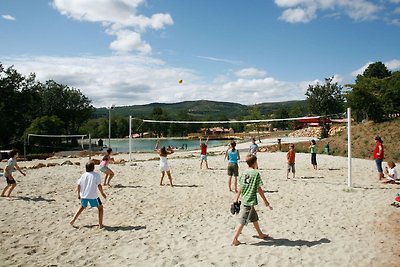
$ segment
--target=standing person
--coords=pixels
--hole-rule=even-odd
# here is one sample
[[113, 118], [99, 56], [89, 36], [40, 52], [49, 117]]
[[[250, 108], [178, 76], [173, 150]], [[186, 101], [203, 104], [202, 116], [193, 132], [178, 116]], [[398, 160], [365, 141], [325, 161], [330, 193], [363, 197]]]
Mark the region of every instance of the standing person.
[[263, 233], [260, 228], [258, 220], [259, 220], [257, 213], [254, 207], [258, 204], [257, 197], [257, 192], [263, 200], [266, 206], [271, 210], [273, 209], [266, 197], [262, 188], [263, 182], [260, 174], [257, 168], [257, 157], [253, 155], [249, 154], [246, 158], [246, 162], [249, 168], [241, 174], [239, 179], [239, 183], [240, 187], [236, 195], [234, 202], [238, 203], [239, 197], [243, 206], [240, 212], [239, 225], [235, 233], [232, 243], [232, 245], [236, 246], [242, 243], [238, 239], [244, 227], [248, 222], [252, 222], [258, 234], [258, 238], [263, 239], [269, 237], [268, 235]]
[[208, 136], [205, 143], [202, 143], [202, 140], [200, 136], [200, 148], [201, 152], [200, 159], [200, 169], [202, 169], [202, 165], [204, 160], [207, 169], [209, 169], [208, 163], [207, 160], [207, 149], [209, 137]]
[[12, 174], [12, 173], [15, 169], [19, 171], [23, 176], [26, 176], [26, 172], [25, 174], [18, 165], [17, 162], [18, 150], [14, 149], [12, 149], [9, 153], [10, 158], [8, 159], [7, 164], [4, 170], [4, 176], [6, 179], [7, 184], [5, 188], [3, 190], [1, 194], [1, 197], [10, 197], [10, 196], [12, 192], [15, 188], [17, 184]]
[[105, 177], [103, 185], [105, 186], [107, 185], [111, 187], [110, 180], [114, 177], [114, 173], [108, 166], [110, 161], [114, 161], [114, 158], [110, 155], [112, 155], [112, 148], [108, 148], [106, 152], [106, 156], [105, 154], [100, 163], [100, 168], [99, 170], [104, 173], [105, 173]]
[[385, 173], [388, 175], [387, 178], [383, 183], [396, 183], [396, 181], [398, 178], [397, 170], [395, 168], [396, 164], [392, 161], [388, 161], [387, 163], [387, 167], [385, 167]]
[[172, 154], [174, 152], [171, 148], [167, 150], [164, 145], [161, 149], [158, 148], [160, 140], [157, 140], [157, 142], [155, 148], [155, 149], [158, 154], [160, 158], [160, 169], [161, 173], [160, 182], [160, 186], [164, 185], [163, 184], [163, 179], [166, 172], [168, 177], [170, 186], [173, 187], [172, 177], [171, 174], [170, 169], [167, 158], [168, 154]]
[[90, 161], [85, 165], [86, 172], [78, 179], [77, 183], [77, 187], [78, 199], [80, 199], [81, 206], [76, 213], [70, 223], [72, 227], [79, 216], [88, 205], [89, 203], [92, 208], [97, 207], [98, 211], [99, 227], [100, 229], [104, 227], [103, 222], [103, 212], [104, 214], [102, 202], [98, 196], [97, 190], [99, 190], [103, 197], [106, 198], [106, 195], [103, 190], [101, 183], [101, 179], [100, 174], [94, 171], [95, 165], [94, 161]]
[[289, 149], [286, 156], [287, 160], [287, 165], [288, 163], [287, 170], [287, 179], [289, 179], [289, 174], [291, 170], [293, 174], [293, 178], [295, 178], [295, 155], [294, 144], [290, 144]]
[[380, 136], [376, 136], [375, 139], [375, 147], [373, 153], [373, 157], [376, 163], [376, 165], [378, 173], [378, 179], [380, 180], [384, 178], [384, 175], [382, 166], [382, 162], [384, 158], [384, 152], [383, 141]]
[[227, 170], [229, 178], [228, 181], [228, 185], [229, 191], [232, 191], [231, 183], [232, 181], [232, 176], [234, 176], [234, 183], [235, 193], [237, 193], [238, 192], [237, 187], [237, 178], [239, 174], [238, 167], [238, 160], [240, 160], [240, 156], [239, 151], [234, 147], [236, 147], [236, 143], [237, 142], [233, 141], [230, 144], [230, 148], [225, 154], [225, 158], [223, 159], [228, 159], [228, 166]]
[[309, 148], [310, 148], [311, 158], [311, 164], [312, 164], [314, 169], [317, 170], [317, 166], [316, 153], [317, 153], [316, 142], [315, 140], [311, 140], [311, 144]]
[[259, 148], [257, 144], [256, 143], [256, 139], [254, 138], [252, 138], [252, 143], [249, 148], [249, 153], [256, 156], [258, 151], [259, 151]]

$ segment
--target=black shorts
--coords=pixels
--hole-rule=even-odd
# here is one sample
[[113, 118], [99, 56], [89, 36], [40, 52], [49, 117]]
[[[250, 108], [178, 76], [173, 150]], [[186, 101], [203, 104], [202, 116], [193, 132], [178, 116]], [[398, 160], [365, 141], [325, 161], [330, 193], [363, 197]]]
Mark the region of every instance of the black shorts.
[[316, 154], [317, 153], [312, 153], [311, 156], [311, 164], [313, 165], [317, 165]]
[[16, 184], [16, 183], [15, 179], [11, 176], [7, 177], [8, 176], [5, 177], [6, 179], [7, 184]]

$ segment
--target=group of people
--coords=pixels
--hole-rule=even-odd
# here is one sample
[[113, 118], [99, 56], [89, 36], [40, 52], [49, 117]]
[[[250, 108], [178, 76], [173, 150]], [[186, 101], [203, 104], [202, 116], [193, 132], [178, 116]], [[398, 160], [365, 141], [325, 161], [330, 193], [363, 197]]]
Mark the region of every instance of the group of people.
[[[239, 175], [238, 161], [240, 160], [240, 154], [236, 147], [236, 142], [232, 141], [228, 149], [225, 154], [225, 160], [228, 160], [227, 172], [229, 177], [228, 182], [228, 188], [232, 193], [232, 179], [234, 176], [234, 187], [235, 197], [233, 201], [236, 206], [240, 207], [239, 224], [236, 230], [233, 238], [232, 245], [236, 246], [241, 244], [238, 238], [245, 225], [252, 221], [257, 233], [257, 237], [263, 239], [269, 236], [263, 233], [258, 222], [259, 220], [257, 213], [254, 207], [258, 204], [257, 197], [258, 193], [265, 204], [271, 211], [273, 209], [265, 195], [262, 189], [263, 184], [260, 173], [258, 170], [257, 155], [259, 149], [254, 138], [253, 139], [245, 159], [249, 169], [244, 171]], [[98, 190], [105, 199], [107, 197], [102, 186], [111, 186], [110, 181], [114, 177], [114, 173], [109, 167], [109, 163], [114, 161], [111, 148], [108, 148], [99, 165], [99, 170], [105, 174], [103, 185], [102, 185], [100, 173], [95, 172], [95, 164], [93, 160], [89, 161], [85, 166], [85, 171], [77, 181], [77, 196], [80, 201], [80, 206], [70, 222], [72, 226], [88, 205], [98, 208], [99, 228], [103, 228], [103, 216], [104, 212], [101, 200], [98, 196]], [[385, 170], [387, 177], [384, 181], [384, 172], [382, 166], [384, 155], [383, 140], [378, 136], [375, 138], [376, 144], [373, 154], [377, 167], [379, 180], [388, 183], [397, 181], [397, 173], [394, 161], [388, 161]], [[13, 171], [18, 170], [22, 175], [26, 175], [18, 165], [17, 162], [18, 151], [14, 149], [9, 152], [10, 157], [4, 170], [4, 174], [7, 184], [0, 195], [8, 198], [16, 186], [16, 182], [13, 176]], [[167, 156], [175, 152], [173, 150], [164, 146], [159, 148], [160, 139], [156, 141], [155, 151], [158, 153], [160, 160], [160, 185], [163, 185], [163, 180], [166, 173], [169, 180], [169, 184], [172, 188], [173, 184], [170, 167], [168, 163]], [[295, 153], [294, 144], [290, 144], [289, 149], [286, 155], [287, 163], [287, 179], [289, 179], [289, 174], [291, 171], [295, 179]], [[204, 164], [209, 169], [207, 158], [207, 149], [209, 138], [204, 143], [200, 137], [200, 170]], [[316, 153], [317, 153], [315, 139], [310, 142], [311, 163], [314, 169], [317, 169]], [[399, 191], [395, 204], [399, 207], [400, 197], [400, 193]]]

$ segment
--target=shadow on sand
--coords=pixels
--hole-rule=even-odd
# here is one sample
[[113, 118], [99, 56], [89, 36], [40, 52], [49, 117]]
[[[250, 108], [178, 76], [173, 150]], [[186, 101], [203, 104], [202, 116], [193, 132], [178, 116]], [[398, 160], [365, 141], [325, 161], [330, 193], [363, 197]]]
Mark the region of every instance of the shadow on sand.
[[173, 187], [186, 187], [190, 188], [197, 187], [204, 187], [201, 185], [183, 185], [185, 184], [180, 185], [174, 184]]
[[112, 187], [117, 188], [141, 188], [144, 186], [136, 185], [127, 185], [117, 184]]
[[[115, 232], [118, 231], [131, 231], [135, 230], [135, 231], [139, 230], [143, 230], [146, 229], [146, 226], [106, 226], [106, 225], [101, 229], [103, 230]], [[85, 228], [96, 228], [98, 227], [97, 223], [96, 225], [88, 225], [82, 226]], [[76, 228], [78, 228], [77, 226]]]
[[286, 246], [290, 247], [301, 246], [314, 247], [312, 246], [320, 245], [325, 243], [329, 243], [331, 242], [328, 238], [323, 238], [319, 240], [314, 241], [300, 240], [291, 240], [284, 238], [269, 238], [262, 241], [258, 242], [252, 245], [261, 246]]
[[41, 196], [35, 197], [19, 196], [14, 198], [26, 201], [31, 201], [38, 202], [42, 201], [47, 202], [55, 202], [55, 199], [46, 199]]
[[131, 231], [136, 230], [134, 231], [142, 230], [146, 229], [146, 226], [104, 226], [104, 230], [109, 231], [114, 231], [112, 232], [121, 231]]

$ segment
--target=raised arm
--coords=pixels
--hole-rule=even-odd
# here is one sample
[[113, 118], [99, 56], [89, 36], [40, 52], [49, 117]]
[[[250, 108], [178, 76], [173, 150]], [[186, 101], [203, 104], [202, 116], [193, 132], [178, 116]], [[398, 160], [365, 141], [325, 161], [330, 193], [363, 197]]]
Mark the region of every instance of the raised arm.
[[209, 135], [208, 137], [207, 135], [206, 143], [204, 143], [208, 146]]

